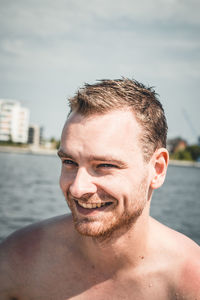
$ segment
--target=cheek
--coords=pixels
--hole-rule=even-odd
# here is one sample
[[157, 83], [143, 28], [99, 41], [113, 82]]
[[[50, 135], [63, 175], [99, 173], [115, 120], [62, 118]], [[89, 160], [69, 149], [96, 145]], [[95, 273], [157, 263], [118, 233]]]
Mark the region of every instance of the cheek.
[[133, 186], [130, 180], [127, 180], [127, 178], [123, 176], [108, 176], [110, 177], [106, 177], [104, 180], [100, 181], [100, 186], [106, 193], [110, 195], [117, 200], [118, 200], [119, 203], [119, 205], [123, 198], [128, 197], [130, 196], [133, 190]]
[[70, 184], [70, 183], [72, 180], [69, 175], [70, 174], [67, 174], [62, 168], [60, 177], [59, 181], [60, 187], [64, 194], [66, 192]]
[[119, 203], [118, 203], [120, 207], [124, 206], [128, 208], [129, 206], [136, 205], [137, 202], [141, 200], [146, 199], [147, 187], [148, 184], [146, 176], [143, 178], [138, 177], [140, 176], [130, 176], [130, 173], [129, 176], [121, 176], [112, 180], [109, 180], [107, 185], [108, 189], [107, 190], [113, 197], [117, 199]]

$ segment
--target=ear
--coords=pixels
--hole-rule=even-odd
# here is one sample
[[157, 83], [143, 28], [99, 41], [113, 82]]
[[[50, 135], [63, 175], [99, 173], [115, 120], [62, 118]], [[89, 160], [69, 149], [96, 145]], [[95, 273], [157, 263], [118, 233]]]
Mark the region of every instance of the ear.
[[152, 189], [156, 189], [160, 187], [163, 183], [165, 179], [167, 168], [169, 160], [169, 155], [167, 149], [163, 148], [160, 148], [156, 150], [152, 157], [153, 170], [153, 174], [150, 186], [151, 186]]

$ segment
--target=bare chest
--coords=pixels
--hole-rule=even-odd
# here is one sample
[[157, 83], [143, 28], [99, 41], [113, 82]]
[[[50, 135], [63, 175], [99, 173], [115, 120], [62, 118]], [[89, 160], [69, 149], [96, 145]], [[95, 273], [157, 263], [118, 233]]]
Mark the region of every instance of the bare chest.
[[66, 299], [75, 300], [86, 300], [90, 299], [101, 300], [109, 300], [113, 299], [120, 300], [124, 299], [125, 300], [137, 299], [142, 300], [165, 300], [176, 299], [176, 294], [171, 291], [168, 287], [167, 284], [158, 278], [151, 278], [151, 279], [144, 277], [136, 280], [130, 277], [122, 278], [107, 278], [103, 276], [99, 276], [94, 273], [88, 273], [84, 270], [80, 268], [79, 272], [71, 272], [70, 277], [63, 273], [59, 275], [57, 272], [46, 275], [42, 277], [41, 275], [25, 282], [20, 292], [13, 295], [13, 299], [20, 300], [30, 299], [35, 300], [68, 300]]

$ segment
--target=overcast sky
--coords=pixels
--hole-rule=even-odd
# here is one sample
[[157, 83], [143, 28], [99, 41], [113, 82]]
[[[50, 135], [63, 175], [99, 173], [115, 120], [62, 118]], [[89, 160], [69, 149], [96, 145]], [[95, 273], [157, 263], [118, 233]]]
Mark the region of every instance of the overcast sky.
[[62, 126], [68, 113], [67, 99], [85, 82], [93, 83], [96, 79], [128, 77], [137, 79], [145, 84], [155, 87], [166, 112], [169, 128], [169, 138], [180, 136], [186, 139], [191, 143], [195, 143], [200, 132], [200, 1], [195, 0], [64, 0], [0, 0], [0, 98], [18, 99], [31, 111], [31, 122], [45, 127], [45, 137], [55, 136], [59, 139]]

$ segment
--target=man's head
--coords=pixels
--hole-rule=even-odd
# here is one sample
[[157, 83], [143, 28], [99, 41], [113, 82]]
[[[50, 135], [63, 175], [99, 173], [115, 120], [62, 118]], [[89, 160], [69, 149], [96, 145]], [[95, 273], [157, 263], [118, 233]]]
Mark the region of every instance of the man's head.
[[157, 98], [155, 91], [151, 87], [146, 87], [142, 84], [134, 80], [123, 78], [124, 79], [112, 80], [102, 80], [92, 85], [87, 84], [81, 89], [77, 93], [74, 97], [69, 100], [71, 111], [75, 111], [85, 116], [96, 114], [104, 114], [111, 111], [116, 110], [130, 109], [143, 130], [140, 139], [143, 151], [145, 161], [148, 161], [156, 149], [162, 147], [166, 147], [167, 129], [167, 124], [163, 109], [161, 104]]
[[[162, 147], [165, 142], [162, 137], [157, 135], [153, 143], [156, 125], [153, 119], [153, 111], [155, 106], [156, 120], [164, 118], [163, 125], [159, 131], [163, 132], [166, 125], [162, 107], [156, 99], [154, 93], [141, 87], [137, 83], [127, 80], [121, 81], [104, 81], [97, 85], [87, 86], [82, 90], [71, 100], [71, 112], [63, 130], [60, 149], [58, 153], [62, 161], [62, 170], [60, 180], [60, 185], [71, 210], [76, 228], [81, 234], [96, 237], [108, 237], [114, 232], [127, 231], [141, 215], [148, 217], [149, 205], [153, 189], [157, 188], [162, 185], [166, 172], [168, 157], [167, 151]], [[128, 86], [132, 86], [132, 91], [128, 93]], [[135, 109], [130, 105], [133, 101]], [[148, 126], [148, 119], [151, 124]], [[135, 93], [136, 98], [132, 97]]]

